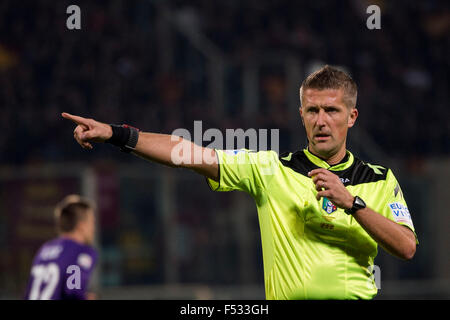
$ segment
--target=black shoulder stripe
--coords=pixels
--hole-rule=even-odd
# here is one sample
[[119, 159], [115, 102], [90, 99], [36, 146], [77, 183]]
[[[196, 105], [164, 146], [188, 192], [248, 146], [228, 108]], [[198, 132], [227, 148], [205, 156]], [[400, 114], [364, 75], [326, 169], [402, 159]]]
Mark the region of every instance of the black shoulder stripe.
[[372, 165], [365, 163], [358, 158], [355, 157], [352, 166], [345, 170], [341, 172], [337, 171], [333, 173], [338, 174], [341, 180], [345, 181], [350, 180], [343, 185], [356, 185], [364, 183], [376, 182], [382, 180], [386, 180], [388, 169], [382, 166], [376, 165]]
[[[364, 183], [376, 182], [381, 180], [385, 180], [388, 172], [388, 168], [381, 166], [368, 164], [356, 157], [354, 157], [354, 163], [348, 168], [341, 171], [331, 171], [338, 175], [345, 186], [352, 185], [356, 185]], [[303, 151], [298, 151], [291, 154], [289, 159], [289, 153], [281, 154], [279, 158], [281, 163], [285, 166], [290, 168], [300, 174], [307, 176], [309, 171], [319, 168], [307, 158]]]

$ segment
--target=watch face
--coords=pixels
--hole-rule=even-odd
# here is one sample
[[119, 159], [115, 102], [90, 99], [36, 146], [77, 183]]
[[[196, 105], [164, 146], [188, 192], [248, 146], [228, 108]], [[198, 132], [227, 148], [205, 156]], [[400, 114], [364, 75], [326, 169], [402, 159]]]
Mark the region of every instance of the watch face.
[[354, 214], [357, 210], [361, 209], [366, 208], [366, 204], [365, 203], [362, 199], [357, 196], [355, 196], [354, 202], [352, 208], [345, 210], [345, 213], [350, 214], [348, 215]]
[[356, 197], [355, 200], [355, 206], [359, 207], [360, 208], [365, 208], [366, 206], [366, 205], [362, 199], [358, 197]]

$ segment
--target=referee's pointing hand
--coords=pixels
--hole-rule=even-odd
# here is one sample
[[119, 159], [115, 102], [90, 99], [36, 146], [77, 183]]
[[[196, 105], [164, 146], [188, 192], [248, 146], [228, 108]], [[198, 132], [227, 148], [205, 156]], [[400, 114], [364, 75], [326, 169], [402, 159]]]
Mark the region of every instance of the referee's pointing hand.
[[109, 139], [112, 135], [112, 129], [110, 125], [93, 120], [69, 114], [65, 112], [61, 114], [63, 118], [71, 120], [77, 125], [74, 131], [74, 138], [83, 148], [88, 149], [93, 149], [91, 142], [103, 142]]
[[312, 179], [318, 192], [316, 196], [317, 200], [320, 200], [321, 197], [325, 197], [329, 199], [333, 204], [340, 208], [345, 209], [351, 208], [353, 204], [354, 197], [350, 193], [345, 187], [342, 182], [337, 175], [328, 170], [322, 168], [311, 170], [308, 174]]

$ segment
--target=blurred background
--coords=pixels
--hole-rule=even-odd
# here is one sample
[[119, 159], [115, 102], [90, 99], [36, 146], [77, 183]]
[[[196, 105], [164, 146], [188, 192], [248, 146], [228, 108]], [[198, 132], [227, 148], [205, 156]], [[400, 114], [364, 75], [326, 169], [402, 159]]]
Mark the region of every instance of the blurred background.
[[[350, 73], [359, 86], [358, 100], [359, 116], [357, 124], [350, 132], [348, 148], [363, 160], [391, 167], [401, 184], [420, 242], [413, 261], [404, 262], [388, 255], [381, 248], [375, 262], [381, 269], [381, 287], [377, 299], [450, 298], [450, 217], [449, 212], [450, 180], [450, 129], [449, 84], [450, 6], [448, 1], [375, 1], [200, 0], [24, 1], [2, 0], [0, 4], [0, 207], [0, 299], [20, 299], [24, 292], [33, 256], [40, 245], [55, 235], [52, 212], [54, 205], [68, 193], [82, 193], [98, 203], [98, 232], [96, 246], [100, 253], [100, 261], [93, 280], [94, 289], [102, 299], [264, 299], [262, 256], [256, 207], [248, 195], [236, 192], [222, 194], [210, 192], [203, 178], [187, 171], [165, 168], [122, 153], [107, 145], [98, 145], [91, 151], [82, 150], [71, 136], [75, 125], [59, 116], [63, 111], [112, 123], [129, 123], [145, 131], [169, 133], [178, 128], [193, 130], [194, 120], [203, 120], [203, 130], [209, 128], [280, 129], [280, 152], [297, 150], [306, 146], [306, 138], [300, 123], [298, 90], [303, 78], [326, 63], [340, 66]], [[75, 3], [81, 8], [81, 30], [68, 30], [66, 7]], [[368, 30], [366, 8], [373, 3], [381, 8], [381, 30]]]

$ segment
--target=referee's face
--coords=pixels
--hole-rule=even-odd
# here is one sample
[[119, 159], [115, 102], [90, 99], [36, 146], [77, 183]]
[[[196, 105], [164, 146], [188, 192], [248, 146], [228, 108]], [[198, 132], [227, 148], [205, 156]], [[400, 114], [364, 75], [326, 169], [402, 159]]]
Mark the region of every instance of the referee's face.
[[300, 110], [300, 114], [305, 127], [309, 142], [308, 146], [311, 152], [325, 159], [329, 159], [340, 154], [345, 155], [346, 145], [347, 129], [353, 126], [358, 115], [357, 109], [347, 107], [344, 102], [344, 93], [342, 89], [326, 89], [322, 90], [314, 89], [306, 89], [303, 93]]

